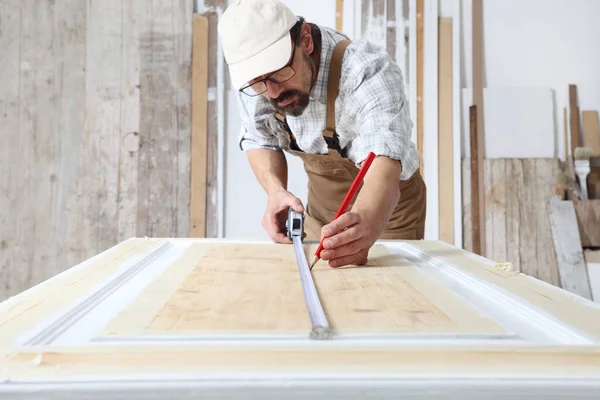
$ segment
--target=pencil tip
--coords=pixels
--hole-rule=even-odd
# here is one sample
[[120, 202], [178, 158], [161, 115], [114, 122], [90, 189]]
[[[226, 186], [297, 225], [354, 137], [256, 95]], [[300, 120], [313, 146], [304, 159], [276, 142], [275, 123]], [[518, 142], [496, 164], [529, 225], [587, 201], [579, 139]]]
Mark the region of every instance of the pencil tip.
[[314, 257], [309, 269], [312, 270], [312, 269], [318, 260], [318, 257]]

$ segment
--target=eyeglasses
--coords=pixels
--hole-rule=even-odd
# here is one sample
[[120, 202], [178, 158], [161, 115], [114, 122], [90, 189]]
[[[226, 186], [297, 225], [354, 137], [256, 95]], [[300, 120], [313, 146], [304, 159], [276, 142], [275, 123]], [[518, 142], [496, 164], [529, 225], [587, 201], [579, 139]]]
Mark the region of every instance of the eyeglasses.
[[240, 90], [247, 95], [252, 97], [257, 96], [267, 91], [267, 86], [266, 81], [268, 80], [274, 83], [279, 84], [283, 83], [291, 79], [295, 75], [295, 71], [291, 66], [294, 60], [296, 43], [294, 43], [290, 60], [285, 66], [278, 70], [270, 74], [263, 79], [254, 82], [248, 85], [241, 88]]

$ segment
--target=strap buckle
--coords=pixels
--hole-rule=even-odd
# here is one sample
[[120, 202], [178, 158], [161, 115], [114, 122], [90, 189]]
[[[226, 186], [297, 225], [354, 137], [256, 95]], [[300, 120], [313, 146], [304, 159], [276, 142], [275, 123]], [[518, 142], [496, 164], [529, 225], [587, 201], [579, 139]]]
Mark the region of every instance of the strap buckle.
[[328, 149], [334, 150], [338, 152], [343, 158], [346, 158], [346, 152], [347, 154], [346, 148], [342, 149], [339, 142], [339, 136], [336, 131], [331, 130], [327, 128], [323, 130], [323, 137], [327, 145]]

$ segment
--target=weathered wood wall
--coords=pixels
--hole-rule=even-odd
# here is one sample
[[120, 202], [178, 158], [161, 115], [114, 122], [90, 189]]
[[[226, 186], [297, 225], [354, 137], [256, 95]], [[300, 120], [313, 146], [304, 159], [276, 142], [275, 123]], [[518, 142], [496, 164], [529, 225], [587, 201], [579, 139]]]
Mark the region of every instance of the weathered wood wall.
[[0, 300], [19, 292], [131, 236], [187, 236], [189, 232], [189, 200], [191, 53], [193, 0], [162, 1], [158, 0], [63, 0], [59, 1], [2, 0], [0, 7], [0, 177]]
[[[485, 251], [486, 257], [497, 262], [511, 262], [517, 270], [552, 284], [559, 286], [558, 270], [547, 210], [547, 200], [552, 196], [557, 174], [561, 171], [559, 160], [554, 158], [536, 158], [534, 159], [484, 159], [484, 214], [482, 218], [482, 227], [486, 232]], [[465, 250], [472, 251], [472, 241], [470, 191], [470, 158], [463, 158], [463, 245]]]

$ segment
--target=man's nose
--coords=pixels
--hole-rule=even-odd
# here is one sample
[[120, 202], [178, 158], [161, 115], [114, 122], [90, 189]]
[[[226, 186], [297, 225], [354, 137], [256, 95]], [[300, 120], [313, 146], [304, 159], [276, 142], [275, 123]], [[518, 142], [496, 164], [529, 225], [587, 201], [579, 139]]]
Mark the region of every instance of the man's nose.
[[273, 99], [278, 98], [280, 95], [284, 90], [283, 85], [272, 82], [266, 79], [265, 83], [267, 87], [267, 92], [266, 92], [268, 96], [269, 97]]

